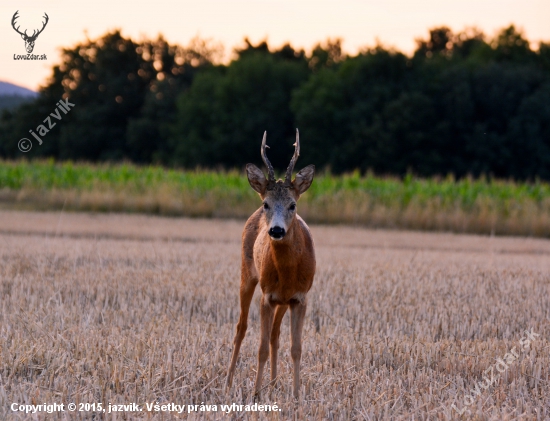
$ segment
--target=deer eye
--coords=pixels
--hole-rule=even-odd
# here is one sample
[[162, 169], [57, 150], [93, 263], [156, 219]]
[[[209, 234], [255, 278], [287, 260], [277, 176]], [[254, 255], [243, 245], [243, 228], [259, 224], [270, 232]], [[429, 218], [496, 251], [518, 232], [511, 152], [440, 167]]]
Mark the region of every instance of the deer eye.
[[296, 208], [296, 204], [294, 203], [289, 206], [289, 210], [294, 211]]
[[265, 203], [264, 201], [263, 206], [264, 210], [268, 210], [269, 208], [269, 206], [266, 201]]

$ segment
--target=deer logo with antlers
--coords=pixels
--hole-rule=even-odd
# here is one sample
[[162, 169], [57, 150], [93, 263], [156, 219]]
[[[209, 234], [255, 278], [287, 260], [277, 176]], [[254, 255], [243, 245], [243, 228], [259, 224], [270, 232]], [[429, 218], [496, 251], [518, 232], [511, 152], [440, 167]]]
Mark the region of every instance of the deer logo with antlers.
[[45, 12], [43, 17], [45, 20], [41, 29], [39, 30], [33, 30], [33, 35], [29, 36], [26, 29], [23, 33], [19, 29], [19, 25], [16, 29], [16, 20], [19, 16], [18, 15], [18, 11], [16, 11], [12, 18], [12, 26], [17, 33], [19, 33], [25, 42], [25, 48], [28, 54], [32, 53], [34, 48], [35, 42], [38, 36], [45, 28], [49, 20], [48, 16]]
[[315, 171], [314, 165], [309, 165], [298, 172], [292, 181], [292, 173], [300, 151], [299, 134], [297, 129], [294, 154], [287, 169], [284, 181], [275, 179], [274, 170], [266, 155], [266, 133], [264, 133], [261, 149], [261, 155], [268, 171], [268, 177], [255, 165], [247, 164], [246, 169], [249, 182], [252, 188], [259, 194], [264, 204], [246, 221], [242, 238], [242, 252], [240, 298], [241, 311], [233, 344], [233, 350], [228, 372], [226, 387], [230, 387], [242, 341], [246, 333], [249, 309], [256, 285], [260, 283], [262, 294], [260, 307], [261, 325], [261, 338], [258, 356], [258, 367], [255, 390], [256, 395], [260, 394], [264, 367], [270, 352], [271, 362], [271, 382], [277, 379], [277, 355], [279, 344], [280, 325], [287, 309], [290, 308], [291, 353], [294, 369], [293, 394], [298, 399], [299, 391], [300, 363], [302, 350], [301, 339], [307, 302], [307, 294], [312, 286], [316, 264], [313, 238], [307, 225], [297, 213], [297, 200], [311, 185]]

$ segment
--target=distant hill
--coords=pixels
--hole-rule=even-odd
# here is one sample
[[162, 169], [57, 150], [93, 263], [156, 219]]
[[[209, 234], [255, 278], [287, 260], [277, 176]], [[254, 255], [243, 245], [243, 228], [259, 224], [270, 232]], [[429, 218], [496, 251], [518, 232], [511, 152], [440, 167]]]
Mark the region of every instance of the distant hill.
[[6, 82], [0, 81], [0, 96], [19, 96], [35, 98], [38, 94], [35, 92], [26, 88]]
[[23, 87], [6, 82], [0, 81], [0, 112], [5, 109], [9, 110], [17, 108], [20, 104], [31, 101], [39, 95], [33, 91]]

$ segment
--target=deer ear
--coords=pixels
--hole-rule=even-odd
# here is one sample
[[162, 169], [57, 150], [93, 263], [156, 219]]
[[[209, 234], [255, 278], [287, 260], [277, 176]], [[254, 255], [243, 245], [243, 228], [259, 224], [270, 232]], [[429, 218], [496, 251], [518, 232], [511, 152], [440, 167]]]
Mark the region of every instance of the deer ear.
[[311, 186], [315, 173], [315, 165], [309, 165], [301, 170], [297, 173], [293, 183], [294, 188], [299, 195], [303, 193]]
[[261, 195], [265, 193], [267, 185], [267, 180], [264, 174], [258, 167], [253, 164], [246, 164], [246, 169], [248, 180], [252, 188]]
[[25, 39], [25, 35], [23, 34], [21, 34], [21, 37], [24, 41]]

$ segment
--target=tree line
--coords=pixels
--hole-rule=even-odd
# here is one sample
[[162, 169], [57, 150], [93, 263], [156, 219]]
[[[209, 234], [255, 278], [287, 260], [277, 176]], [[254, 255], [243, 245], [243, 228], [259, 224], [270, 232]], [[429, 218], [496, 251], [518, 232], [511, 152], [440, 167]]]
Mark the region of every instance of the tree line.
[[[475, 28], [456, 33], [445, 27], [433, 28], [425, 39], [418, 39], [412, 56], [378, 44], [353, 56], [343, 54], [339, 38], [316, 45], [309, 54], [288, 44], [274, 50], [265, 42], [254, 45], [246, 39], [243, 47], [235, 49], [232, 62], [220, 65], [221, 46], [195, 37], [187, 46], [172, 45], [162, 38], [137, 42], [116, 31], [62, 50], [61, 64], [54, 66], [52, 75], [35, 100], [3, 112], [0, 118], [0, 157], [48, 157], [96, 162], [128, 160], [143, 164], [152, 163], [178, 167], [239, 168], [248, 162], [258, 163], [262, 133], [267, 129], [270, 159], [277, 171], [283, 171], [292, 153], [296, 126], [301, 130], [302, 161], [339, 173], [357, 169], [382, 174], [453, 175], [460, 177], [470, 174], [519, 179], [550, 179], [550, 43], [542, 42], [534, 49], [521, 31], [510, 25], [491, 39]], [[63, 97], [76, 105], [44, 138], [44, 143], [24, 155], [17, 149], [18, 140], [37, 127]]]

